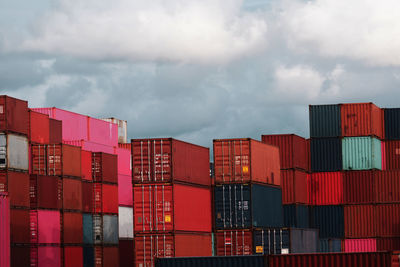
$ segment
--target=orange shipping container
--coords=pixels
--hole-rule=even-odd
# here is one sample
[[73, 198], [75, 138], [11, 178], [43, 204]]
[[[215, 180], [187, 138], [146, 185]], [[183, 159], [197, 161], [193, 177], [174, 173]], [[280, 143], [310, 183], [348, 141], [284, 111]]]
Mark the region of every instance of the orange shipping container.
[[283, 204], [292, 204], [297, 203], [304, 204], [308, 204], [308, 193], [307, 178], [308, 174], [306, 172], [299, 170], [281, 170], [282, 192], [282, 196]]
[[351, 205], [344, 207], [345, 229], [345, 238], [367, 238], [376, 236], [376, 226], [375, 205]]
[[309, 203], [312, 205], [338, 205], [343, 204], [343, 172], [320, 172], [310, 174], [308, 179], [309, 197]]
[[226, 139], [214, 140], [213, 144], [214, 150], [214, 157], [215, 179], [216, 183], [242, 183], [255, 182], [276, 185], [281, 185], [280, 172], [280, 168], [279, 151], [278, 147], [262, 143], [258, 141], [248, 138], [243, 139]]

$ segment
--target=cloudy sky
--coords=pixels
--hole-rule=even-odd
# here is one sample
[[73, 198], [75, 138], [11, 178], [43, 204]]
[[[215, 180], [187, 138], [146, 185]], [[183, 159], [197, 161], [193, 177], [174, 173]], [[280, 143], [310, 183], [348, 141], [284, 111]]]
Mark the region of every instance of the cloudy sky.
[[374, 102], [382, 107], [400, 107], [400, 1], [396, 0], [310, 0], [128, 0], [84, 0], [80, 1], [66, 0], [0, 0], [0, 93], [28, 100], [31, 107], [54, 106], [98, 117], [115, 117], [127, 120], [129, 137], [173, 137], [210, 147], [214, 138], [249, 137], [260, 139], [260, 134], [277, 133], [295, 133], [308, 137], [308, 105], [347, 102]]

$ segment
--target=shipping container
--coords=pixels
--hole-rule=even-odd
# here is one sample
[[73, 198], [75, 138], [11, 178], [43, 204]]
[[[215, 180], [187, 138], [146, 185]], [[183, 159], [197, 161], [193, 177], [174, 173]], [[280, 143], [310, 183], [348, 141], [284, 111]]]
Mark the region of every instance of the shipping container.
[[118, 148], [121, 148], [126, 149], [132, 151], [132, 147], [131, 143], [125, 143], [127, 144], [121, 143], [119, 143], [118, 146]]
[[85, 213], [83, 216], [83, 243], [91, 245], [95, 244], [98, 245], [118, 245], [118, 215], [94, 215]]
[[211, 218], [211, 192], [210, 188], [196, 186], [194, 185], [172, 184], [156, 184], [148, 185], [144, 184], [142, 185], [137, 185], [133, 188], [134, 194], [134, 229], [138, 232], [145, 232], [174, 231], [186, 231], [211, 232], [212, 219]]
[[63, 129], [62, 125], [62, 121], [50, 118], [49, 119], [49, 143], [52, 144], [57, 144], [62, 143], [63, 138], [62, 137], [62, 133]]
[[49, 136], [50, 132], [49, 125], [49, 116], [47, 115], [30, 110], [29, 113], [29, 138], [31, 142], [36, 143], [45, 144], [49, 143]]
[[400, 108], [385, 108], [384, 111], [385, 139], [388, 140], [400, 140]]
[[101, 152], [110, 154], [114, 154], [115, 152], [115, 147], [97, 143], [83, 140], [63, 140], [63, 143], [66, 144], [81, 147], [81, 149], [92, 152]]
[[382, 150], [381, 152], [382, 145], [380, 140], [376, 138], [370, 137], [344, 137], [342, 141], [342, 146], [343, 170], [362, 170], [377, 169], [382, 170]]
[[133, 205], [133, 195], [132, 176], [130, 176], [118, 174], [118, 197], [119, 205], [124, 206], [128, 206], [132, 207]]
[[343, 203], [343, 172], [319, 172], [317, 173], [313, 173], [309, 175], [308, 187], [309, 195], [309, 203], [312, 205], [339, 205]]
[[104, 118], [106, 119], [102, 119], [102, 120], [116, 124], [117, 124], [118, 128], [118, 143], [127, 143], [127, 121], [114, 118]]
[[60, 246], [34, 246], [30, 248], [30, 267], [61, 267], [61, 250]]
[[210, 186], [209, 169], [209, 149], [207, 148], [170, 138], [162, 138], [160, 139], [132, 139], [132, 155], [133, 183], [161, 183], [177, 181]]
[[309, 108], [310, 137], [313, 138], [336, 137], [342, 136], [341, 127], [341, 113], [339, 105], [310, 105]]
[[118, 217], [119, 221], [118, 220], [119, 226], [119, 238], [122, 239], [133, 239], [134, 235], [133, 216], [133, 208], [127, 207], [119, 207]]
[[380, 139], [384, 139], [384, 115], [383, 110], [378, 107], [372, 103], [354, 103], [350, 104], [341, 104], [341, 118], [342, 136], [375, 136]]
[[9, 196], [5, 193], [0, 193], [0, 219], [1, 217], [0, 224], [0, 266], [5, 267], [10, 267], [10, 205], [8, 197]]
[[80, 212], [66, 212], [65, 210], [62, 214], [62, 243], [65, 244], [82, 244], [83, 240], [83, 222], [82, 213]]
[[216, 183], [245, 183], [252, 182], [279, 185], [281, 184], [280, 173], [279, 148], [278, 147], [262, 143], [252, 139], [249, 138], [245, 139], [222, 139], [213, 141], [215, 177]]
[[92, 167], [92, 152], [83, 150], [81, 150], [81, 174], [82, 180], [86, 180], [91, 181], [93, 180]]
[[23, 134], [28, 135], [29, 131], [29, 121], [28, 102], [14, 98], [4, 95], [0, 96], [0, 131], [9, 131]]
[[400, 170], [394, 170], [392, 171], [375, 171], [374, 176], [375, 184], [374, 182], [375, 194], [375, 202], [380, 203], [400, 203]]
[[388, 237], [386, 238], [377, 238], [377, 251], [392, 251], [399, 250], [400, 248], [400, 237]]
[[61, 244], [61, 218], [60, 211], [44, 210], [37, 209], [30, 211], [30, 244]]
[[336, 239], [332, 238], [334, 239], [319, 239], [318, 252], [323, 253], [341, 252], [342, 250], [342, 240], [340, 239]]
[[51, 176], [45, 176], [32, 174], [30, 177], [30, 207], [33, 209], [62, 209], [62, 199], [63, 195], [62, 186], [62, 181], [59, 177]]
[[226, 230], [224, 231], [219, 231], [215, 233], [216, 245], [216, 256], [227, 256], [248, 255], [253, 255], [253, 235], [252, 231], [248, 230]]
[[377, 235], [379, 237], [395, 237], [400, 236], [400, 204], [377, 204], [376, 207], [376, 211], [375, 215], [376, 219]]
[[304, 204], [308, 204], [309, 193], [308, 191], [307, 176], [308, 176], [306, 172], [301, 170], [297, 170], [291, 169], [293, 170], [281, 170], [282, 195], [282, 200], [283, 204], [293, 204], [297, 203]]
[[385, 146], [386, 170], [400, 170], [400, 140], [394, 140], [392, 141], [387, 141], [383, 142]]
[[93, 222], [93, 216], [92, 214], [84, 213], [82, 214], [83, 234], [83, 244], [87, 244], [92, 245], [94, 244]]
[[145, 234], [135, 235], [135, 248], [134, 252], [135, 256], [135, 266], [138, 267], [143, 266], [150, 267], [155, 266], [155, 262], [156, 258], [181, 257], [207, 256], [211, 256], [212, 251], [211, 244], [211, 233], [202, 233], [176, 232], [172, 234]]
[[118, 214], [118, 187], [117, 185], [113, 185], [98, 183], [93, 183], [94, 193], [93, 212], [96, 213]]
[[284, 217], [284, 226], [287, 227], [304, 228], [308, 228], [310, 227], [309, 218], [309, 206], [305, 205], [297, 204], [294, 204], [290, 205], [283, 205]]
[[119, 254], [118, 247], [109, 246], [105, 247], [101, 246], [96, 246], [94, 247], [84, 247], [83, 250], [83, 256], [84, 266], [91, 267], [112, 267], [119, 266]]
[[83, 267], [83, 250], [82, 246], [64, 246], [63, 249], [63, 267]]
[[11, 267], [30, 267], [30, 255], [31, 253], [30, 246], [12, 245], [11, 248], [10, 253], [11, 251], [10, 261]]
[[114, 123], [105, 121], [103, 120], [90, 117], [88, 117], [88, 141], [113, 147], [118, 145], [118, 125]]
[[343, 172], [343, 200], [344, 204], [364, 204], [373, 203], [375, 200], [375, 190], [376, 192], [375, 184], [375, 171], [347, 171]]
[[104, 215], [103, 218], [103, 244], [114, 245], [118, 245], [119, 235], [119, 230], [118, 215]]
[[310, 207], [310, 223], [312, 228], [319, 229], [319, 238], [344, 238], [344, 210], [343, 206], [333, 205], [331, 206], [318, 206]]
[[242, 184], [233, 184], [229, 185], [219, 185], [214, 187], [215, 229], [227, 229], [259, 227], [283, 227], [282, 193], [280, 188], [271, 186], [255, 184], [250, 185]]
[[190, 257], [168, 258], [160, 258], [156, 260], [156, 267], [173, 267], [177, 266], [184, 267], [200, 266], [217, 267], [229, 267], [233, 266], [240, 267], [250, 266], [255, 267], [265, 267], [265, 257], [260, 255], [248, 255], [246, 256], [229, 256], [207, 257]]
[[307, 154], [308, 167], [307, 171], [310, 172], [311, 170], [311, 139], [306, 139], [306, 149], [307, 153], [306, 156]]
[[118, 174], [127, 175], [132, 176], [131, 159], [131, 150], [126, 149], [122, 148], [116, 148], [115, 151], [115, 153], [118, 157]]
[[103, 247], [103, 267], [114, 267], [119, 266], [119, 251], [118, 246], [106, 246], [108, 247]]
[[5, 169], [11, 169], [25, 171], [29, 171], [29, 162], [28, 153], [29, 151], [28, 138], [25, 136], [8, 133], [9, 134], [0, 133], [0, 168]]
[[92, 175], [93, 181], [98, 182], [105, 182], [117, 184], [118, 182], [118, 159], [117, 155], [109, 154], [100, 152], [100, 153], [96, 152], [92, 152]]
[[62, 179], [63, 187], [63, 209], [66, 210], [72, 210], [81, 211], [82, 209], [82, 181], [78, 179], [74, 179], [64, 178]]
[[10, 211], [10, 231], [11, 243], [16, 243], [25, 244], [30, 243], [31, 238], [30, 229], [30, 211], [26, 209], [15, 209], [11, 208]]
[[344, 212], [345, 238], [367, 238], [376, 236], [376, 222], [375, 205], [350, 205], [344, 207]]
[[343, 241], [344, 245], [344, 252], [376, 252], [377, 250], [377, 240], [372, 238], [370, 239], [346, 239]]
[[93, 207], [94, 199], [94, 186], [92, 182], [84, 181], [82, 181], [82, 211], [85, 212], [94, 212], [94, 205]]
[[325, 138], [321, 139], [311, 139], [310, 142], [311, 172], [329, 172], [338, 171], [342, 170], [342, 146], [340, 138]]
[[120, 238], [119, 243], [119, 257], [120, 267], [133, 267], [134, 265], [134, 241], [133, 239], [129, 240], [121, 240]]
[[4, 170], [0, 170], [0, 192], [8, 192], [9, 199], [11, 207], [25, 207], [29, 208], [30, 204], [29, 197], [29, 174], [21, 172], [17, 172]]
[[268, 144], [276, 146], [279, 148], [281, 169], [289, 169], [296, 168], [308, 171], [307, 148], [306, 139], [297, 135], [293, 134], [281, 134], [279, 135], [262, 135], [262, 142]]

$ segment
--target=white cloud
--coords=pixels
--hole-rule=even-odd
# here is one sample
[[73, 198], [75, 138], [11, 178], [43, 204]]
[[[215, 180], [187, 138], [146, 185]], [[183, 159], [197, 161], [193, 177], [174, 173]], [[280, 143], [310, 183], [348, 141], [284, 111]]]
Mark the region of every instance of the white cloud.
[[301, 1], [285, 0], [282, 5], [284, 10], [281, 17], [289, 44], [292, 49], [299, 51], [307, 51], [311, 53], [317, 52], [324, 56], [333, 57], [346, 57], [351, 59], [362, 60], [371, 65], [375, 65], [379, 66], [384, 65], [400, 65], [400, 21], [399, 17], [400, 1], [396, 0], [383, 0], [378, 2], [374, 0], [318, 0], [305, 2]]
[[88, 0], [82, 1], [60, 0], [59, 5], [50, 11], [35, 26], [32, 38], [24, 41], [20, 48], [29, 51], [39, 51], [56, 54], [60, 53], [89, 59], [136, 60], [152, 61], [158, 60], [209, 63], [210, 62], [226, 62], [241, 56], [254, 53], [265, 47], [266, 41], [267, 25], [262, 15], [256, 12], [248, 12], [241, 10], [243, 0], [172, 0], [168, 1], [158, 0], [151, 1], [129, 0], [116, 0], [111, 3], [104, 0]]

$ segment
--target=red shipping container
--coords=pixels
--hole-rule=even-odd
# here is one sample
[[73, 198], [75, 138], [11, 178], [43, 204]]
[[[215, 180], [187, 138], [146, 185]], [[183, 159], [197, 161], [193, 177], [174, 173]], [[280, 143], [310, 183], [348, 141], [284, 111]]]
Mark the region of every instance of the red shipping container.
[[321, 172], [319, 173], [313, 173], [309, 175], [308, 183], [309, 191], [309, 203], [312, 205], [339, 205], [343, 203], [343, 176], [342, 172]]
[[207, 148], [170, 138], [163, 138], [159, 139], [132, 139], [132, 157], [133, 183], [157, 183], [159, 182], [166, 183], [174, 181], [179, 181], [189, 183], [205, 185], [209, 186], [211, 182], [209, 175], [209, 149]]
[[278, 147], [261, 143], [261, 142], [247, 138], [248, 139], [230, 139], [214, 140], [213, 144], [214, 150], [214, 157], [215, 179], [216, 183], [239, 183], [256, 182], [277, 185], [281, 185], [280, 172], [279, 151]]
[[285, 169], [300, 168], [298, 169], [308, 170], [307, 148], [307, 144], [306, 139], [297, 135], [293, 134], [282, 134], [278, 135], [262, 135], [262, 142], [268, 144], [276, 146], [279, 148], [280, 156], [280, 161], [281, 169]]
[[83, 150], [81, 150], [81, 170], [82, 180], [87, 180], [91, 181], [93, 180], [92, 175], [93, 177], [92, 170], [92, 152]]
[[62, 180], [58, 177], [50, 176], [30, 175], [30, 207], [33, 209], [39, 208], [44, 209], [62, 209]]
[[11, 249], [11, 267], [20, 267], [24, 266], [30, 267], [30, 247], [28, 246], [12, 246]]
[[118, 174], [127, 175], [132, 176], [131, 163], [131, 150], [120, 148], [116, 148], [115, 150], [115, 154], [117, 154], [118, 158]]
[[29, 134], [29, 121], [28, 102], [7, 96], [3, 95], [0, 98], [0, 132], [9, 131], [19, 133], [27, 135]]
[[15, 209], [11, 208], [10, 211], [10, 231], [11, 243], [20, 243], [25, 244], [30, 243], [30, 212], [29, 210], [21, 209]]
[[296, 170], [281, 170], [282, 192], [282, 200], [283, 204], [293, 204], [297, 203], [304, 204], [308, 204], [308, 198], [307, 173], [300, 170]]
[[119, 174], [118, 177], [118, 193], [119, 205], [124, 206], [133, 206], [133, 201], [132, 182], [132, 177], [130, 176], [123, 175]]
[[311, 154], [310, 150], [311, 148], [311, 144], [310, 146], [311, 142], [310, 139], [306, 139], [306, 155], [308, 163], [307, 165], [308, 167], [307, 171], [310, 171], [311, 169]]
[[227, 256], [248, 255], [252, 255], [253, 247], [253, 243], [252, 232], [248, 230], [229, 230], [225, 231], [215, 233], [216, 245], [216, 256]]
[[125, 143], [127, 144], [123, 143], [119, 143], [118, 146], [118, 148], [127, 149], [131, 151], [131, 146], [132, 148], [131, 143]]
[[30, 156], [31, 154], [30, 160], [30, 164], [32, 165], [30, 168], [32, 174], [43, 175], [47, 175], [47, 155], [46, 153], [47, 147], [46, 145], [42, 145], [32, 144], [30, 147]]
[[341, 104], [341, 116], [342, 132], [342, 136], [376, 136], [380, 139], [384, 139], [384, 111], [372, 103], [353, 103], [351, 104]]
[[344, 214], [345, 238], [361, 238], [376, 237], [376, 222], [375, 205], [352, 205], [344, 207]]
[[82, 247], [78, 246], [64, 246], [63, 251], [63, 267], [83, 267], [83, 251]]
[[143, 232], [174, 231], [184, 231], [211, 232], [211, 192], [210, 188], [197, 187], [192, 185], [172, 184], [174, 185], [152, 185], [134, 186], [134, 229], [138, 232]]
[[9, 201], [8, 197], [6, 193], [0, 193], [0, 249], [0, 266], [5, 267], [10, 267], [10, 208]]
[[375, 201], [378, 203], [400, 203], [400, 170], [394, 171], [374, 171], [375, 177], [375, 182], [374, 186], [375, 190]]
[[83, 226], [82, 213], [78, 212], [64, 212], [62, 213], [63, 237], [63, 244], [82, 244], [83, 242]]
[[85, 212], [93, 212], [94, 191], [94, 187], [92, 182], [90, 182], [82, 181], [82, 211]]
[[0, 192], [8, 192], [9, 199], [11, 207], [25, 207], [30, 208], [29, 191], [29, 174], [20, 172], [16, 172], [10, 171], [0, 170]]
[[343, 202], [346, 204], [360, 204], [375, 203], [375, 178], [374, 171], [344, 171], [343, 174]]
[[29, 124], [30, 133], [29, 134], [30, 141], [34, 143], [46, 144], [49, 143], [49, 116], [41, 113], [36, 112], [32, 110], [29, 110], [30, 117]]
[[113, 185], [97, 183], [93, 183], [94, 193], [94, 213], [106, 213], [117, 214], [118, 212], [118, 187], [117, 185]]
[[120, 238], [119, 243], [119, 257], [120, 267], [130, 267], [134, 266], [134, 240], [121, 240]]
[[118, 183], [118, 159], [117, 155], [110, 154], [104, 153], [92, 152], [92, 177], [95, 182], [101, 182]]
[[50, 118], [49, 119], [49, 143], [52, 144], [57, 144], [62, 143], [62, 121]]
[[31, 247], [30, 256], [31, 260], [30, 263], [30, 267], [61, 267], [61, 248], [58, 246], [40, 246], [38, 247]]
[[386, 168], [388, 170], [400, 170], [400, 140], [388, 140], [384, 142], [385, 146]]
[[59, 211], [45, 210], [30, 210], [30, 244], [57, 244], [61, 243], [61, 216]]
[[212, 248], [211, 233], [184, 233], [174, 232], [176, 233], [152, 234], [143, 234], [135, 236], [134, 243], [135, 241], [135, 248], [134, 252], [135, 256], [135, 266], [138, 267], [143, 266], [150, 267], [155, 266], [155, 262], [156, 258], [185, 257], [193, 257], [212, 256]]
[[72, 210], [81, 211], [82, 209], [82, 181], [77, 179], [62, 178], [63, 186], [63, 209], [66, 210]]
[[400, 236], [400, 204], [377, 204], [376, 207], [376, 211], [375, 215], [377, 223], [376, 222], [377, 228], [377, 237], [396, 237]]
[[375, 239], [346, 239], [341, 243], [343, 243], [342, 247], [344, 248], [344, 252], [376, 252], [377, 250], [377, 240]]
[[118, 247], [103, 247], [103, 266], [101, 267], [114, 267], [119, 266], [119, 252]]
[[400, 250], [400, 237], [391, 237], [387, 238], [378, 238], [377, 241], [377, 250], [380, 251], [391, 251]]

